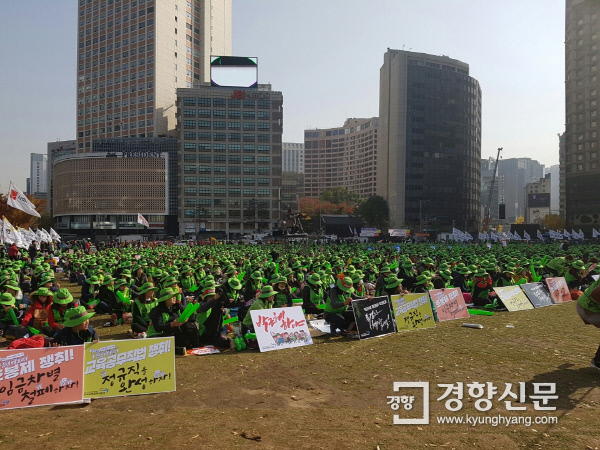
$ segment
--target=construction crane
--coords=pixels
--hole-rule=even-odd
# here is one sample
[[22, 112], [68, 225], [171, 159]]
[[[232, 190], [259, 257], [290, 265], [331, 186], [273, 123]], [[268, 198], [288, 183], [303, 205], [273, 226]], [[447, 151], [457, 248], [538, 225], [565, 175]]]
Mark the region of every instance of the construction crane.
[[490, 189], [485, 211], [484, 221], [483, 223], [481, 232], [484, 233], [486, 232], [489, 224], [490, 210], [495, 183], [499, 159], [500, 159], [500, 154], [503, 148], [498, 148], [497, 158], [496, 158], [493, 171], [492, 180], [490, 185]]

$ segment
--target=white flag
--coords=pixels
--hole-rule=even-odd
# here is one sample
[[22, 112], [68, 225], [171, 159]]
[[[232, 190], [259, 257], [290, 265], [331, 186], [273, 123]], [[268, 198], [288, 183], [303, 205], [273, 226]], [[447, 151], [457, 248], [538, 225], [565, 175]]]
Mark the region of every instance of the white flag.
[[541, 232], [539, 231], [541, 230], [537, 230], [537, 238], [541, 240], [543, 240], [543, 236]]
[[578, 235], [579, 239], [584, 240], [585, 238], [585, 236], [581, 229], [579, 229], [579, 231]]
[[524, 235], [523, 235], [526, 240], [530, 240], [531, 238], [529, 234], [525, 231], [524, 230]]
[[35, 209], [35, 207], [23, 193], [10, 182], [9, 193], [7, 201], [7, 204], [12, 207], [21, 210], [30, 215], [41, 217], [39, 213]]
[[59, 234], [51, 227], [50, 230], [50, 235], [52, 239], [53, 240], [61, 242], [61, 238]]
[[46, 230], [42, 228], [42, 233], [44, 236], [44, 240], [47, 242], [51, 242], [52, 240], [51, 234], [46, 231]]
[[148, 222], [141, 213], [138, 213], [138, 223], [143, 225], [148, 228], [149, 228], [149, 224]]
[[600, 234], [594, 227], [592, 237], [595, 238], [600, 236]]
[[565, 229], [563, 229], [563, 236], [570, 239], [571, 236], [569, 232]]
[[522, 239], [520, 235], [515, 231], [512, 235], [514, 240], [521, 241], [522, 241]]

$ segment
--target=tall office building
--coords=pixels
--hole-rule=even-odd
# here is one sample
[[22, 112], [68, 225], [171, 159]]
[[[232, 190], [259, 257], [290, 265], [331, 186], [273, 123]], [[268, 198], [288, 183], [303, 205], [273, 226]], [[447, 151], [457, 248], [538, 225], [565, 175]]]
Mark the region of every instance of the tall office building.
[[282, 156], [283, 96], [281, 92], [271, 90], [271, 85], [259, 84], [252, 88], [238, 88], [218, 87], [200, 83], [191, 88], [177, 89], [177, 102], [179, 154], [179, 234], [186, 235], [219, 231], [224, 238], [239, 239], [244, 234], [275, 229], [281, 220], [282, 194]]
[[566, 0], [565, 75], [566, 130], [565, 135], [565, 159], [561, 162], [566, 168], [566, 215], [567, 227], [591, 231], [591, 228], [600, 224], [600, 185], [599, 140], [598, 133], [600, 118], [599, 94], [600, 90], [600, 0]]
[[481, 90], [477, 80], [469, 76], [469, 64], [443, 56], [387, 49], [380, 72], [380, 95], [379, 138], [377, 162], [377, 193], [388, 201], [390, 212], [390, 227], [395, 228], [419, 223], [423, 213], [437, 229], [455, 227], [472, 231], [478, 228], [480, 211], [481, 117]]
[[561, 193], [560, 176], [560, 165], [554, 165], [547, 168], [546, 167], [545, 176], [550, 175], [551, 181], [551, 195], [550, 214], [560, 215], [560, 197]]
[[128, 137], [176, 136], [176, 88], [191, 87], [195, 81], [210, 81], [210, 55], [230, 55], [232, 43], [232, 0], [189, 0], [183, 1], [159, 0], [79, 0], [78, 19], [77, 82], [77, 152], [90, 152], [93, 139]]
[[30, 179], [27, 194], [34, 195], [38, 198], [45, 198], [47, 191], [47, 154], [30, 153]]
[[53, 195], [54, 191], [53, 186], [53, 168], [55, 160], [60, 157], [77, 153], [77, 140], [71, 140], [65, 141], [57, 140], [57, 141], [47, 143], [47, 206], [50, 216], [53, 216]]
[[378, 117], [371, 118], [357, 118], [347, 119], [342, 127], [323, 129], [305, 130], [305, 167], [304, 196], [318, 198], [323, 191], [337, 187], [343, 187], [365, 199], [376, 194], [377, 147]]
[[282, 156], [283, 172], [292, 172], [301, 174], [304, 173], [304, 156], [305, 152], [304, 143], [285, 143], [284, 141], [282, 149]]

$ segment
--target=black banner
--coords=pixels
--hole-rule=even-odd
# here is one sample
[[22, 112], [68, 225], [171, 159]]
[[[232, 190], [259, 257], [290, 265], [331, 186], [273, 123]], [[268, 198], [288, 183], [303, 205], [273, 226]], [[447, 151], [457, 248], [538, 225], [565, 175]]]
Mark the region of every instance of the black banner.
[[396, 332], [395, 322], [387, 295], [370, 299], [361, 299], [353, 300], [352, 303], [357, 329], [360, 339], [367, 339], [385, 335]]
[[522, 290], [534, 306], [536, 308], [553, 305], [554, 303], [547, 287], [541, 282], [535, 283], [529, 283], [521, 285]]

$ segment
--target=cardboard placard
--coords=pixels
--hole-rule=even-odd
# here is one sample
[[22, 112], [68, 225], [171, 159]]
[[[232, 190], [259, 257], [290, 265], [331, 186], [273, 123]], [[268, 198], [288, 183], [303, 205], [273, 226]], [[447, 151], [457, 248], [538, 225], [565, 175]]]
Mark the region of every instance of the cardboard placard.
[[355, 318], [356, 326], [359, 335], [359, 339], [367, 339], [382, 336], [396, 332], [392, 311], [387, 296], [382, 296], [370, 299], [357, 299], [352, 301], [352, 305]]
[[439, 321], [444, 321], [470, 317], [460, 288], [451, 288], [447, 289], [441, 289], [428, 291], [434, 303]]
[[531, 283], [522, 284], [521, 287], [523, 291], [532, 304], [536, 308], [553, 305], [554, 303], [547, 287], [541, 282]]
[[259, 346], [261, 352], [290, 348], [308, 345], [312, 345], [312, 340], [302, 309], [298, 307], [292, 307], [288, 308], [276, 308], [250, 311], [252, 321]]
[[533, 306], [521, 289], [519, 285], [514, 286], [496, 287], [493, 289], [509, 311], [517, 311], [524, 310], [533, 309]]
[[175, 391], [175, 345], [173, 336], [140, 340], [131, 340], [111, 341], [85, 344], [84, 394], [85, 398], [101, 398], [143, 394], [149, 394]]
[[395, 295], [391, 297], [393, 307], [398, 331], [402, 331], [435, 327], [435, 322], [430, 302], [428, 293], [417, 293], [417, 294]]
[[546, 278], [546, 282], [552, 298], [555, 304], [571, 301], [571, 297], [569, 289], [566, 281], [564, 277], [557, 277], [555, 278]]
[[83, 346], [69, 346], [67, 347], [37, 348], [32, 349], [4, 350], [0, 352], [0, 410], [47, 405], [83, 402], [83, 391], [84, 381], [82, 359], [83, 361]]

